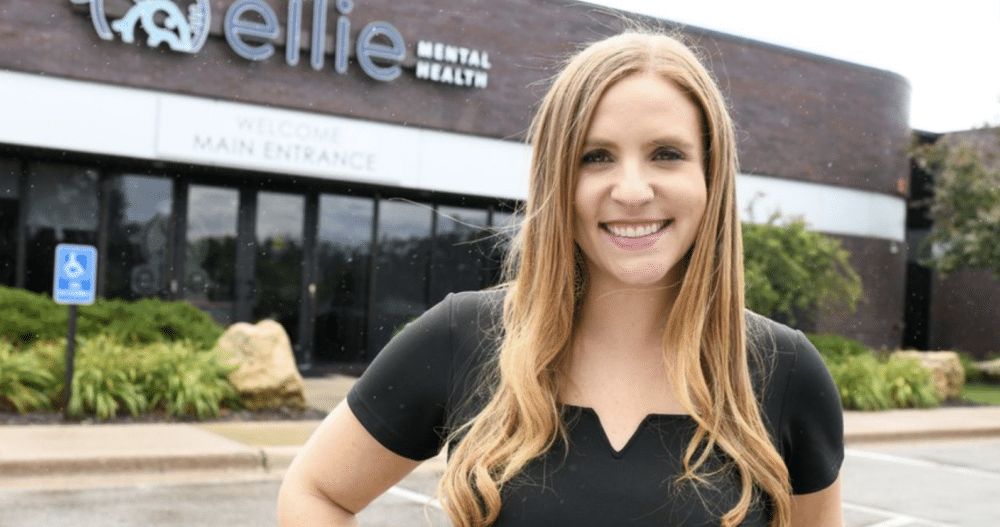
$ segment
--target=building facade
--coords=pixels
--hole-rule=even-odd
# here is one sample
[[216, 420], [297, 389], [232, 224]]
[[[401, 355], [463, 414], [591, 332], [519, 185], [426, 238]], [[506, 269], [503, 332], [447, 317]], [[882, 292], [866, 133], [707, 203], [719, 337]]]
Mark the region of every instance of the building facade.
[[[933, 250], [925, 242], [934, 226], [934, 219], [930, 211], [928, 200], [933, 197], [935, 175], [914, 163], [907, 221], [908, 252], [907, 273], [906, 322], [903, 346], [917, 349], [946, 350], [963, 351], [980, 360], [991, 359], [1000, 353], [1000, 282], [992, 270], [965, 268], [945, 275], [930, 268], [925, 260]], [[944, 144], [955, 150], [965, 149], [975, 154], [988, 170], [1000, 170], [1000, 128], [981, 128], [942, 134], [914, 131], [915, 140], [922, 144]]]
[[[517, 225], [516, 204], [526, 196], [529, 150], [522, 142], [533, 112], [561, 58], [582, 44], [623, 28], [622, 15], [576, 2], [525, 0], [446, 2], [439, 0], [71, 0], [52, 2], [9, 0], [0, 21], [0, 284], [50, 292], [53, 246], [67, 242], [93, 244], [100, 250], [98, 294], [111, 298], [155, 297], [188, 300], [224, 323], [274, 317], [288, 329], [301, 365], [364, 364], [400, 326], [451, 291], [480, 288], [495, 282], [506, 233]], [[902, 335], [908, 166], [907, 82], [895, 74], [695, 28], [681, 28], [681, 35], [701, 50], [728, 97], [738, 126], [742, 166], [738, 188], [747, 221], [764, 221], [773, 213], [805, 219], [811, 228], [841, 237], [864, 281], [866, 297], [856, 313], [821, 317], [812, 329], [839, 332], [874, 345], [898, 346]]]

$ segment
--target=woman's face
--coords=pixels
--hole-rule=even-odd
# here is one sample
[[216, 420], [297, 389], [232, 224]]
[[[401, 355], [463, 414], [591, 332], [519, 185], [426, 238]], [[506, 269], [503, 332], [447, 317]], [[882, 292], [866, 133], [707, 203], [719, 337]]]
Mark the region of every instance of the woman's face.
[[574, 237], [586, 259], [591, 287], [608, 288], [664, 287], [676, 283], [682, 278], [681, 260], [692, 246], [706, 206], [707, 196], [700, 111], [674, 83], [653, 72], [631, 75], [612, 85], [599, 101], [579, 160], [575, 202]]

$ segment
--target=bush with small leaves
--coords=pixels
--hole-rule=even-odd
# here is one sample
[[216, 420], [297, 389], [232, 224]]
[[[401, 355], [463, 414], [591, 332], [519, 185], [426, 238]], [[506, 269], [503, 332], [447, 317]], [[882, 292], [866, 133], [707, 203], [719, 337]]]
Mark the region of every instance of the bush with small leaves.
[[[224, 331], [206, 313], [183, 301], [171, 302], [154, 299], [144, 299], [132, 302], [117, 300], [98, 299], [93, 305], [78, 307], [77, 336], [87, 338], [108, 334], [124, 344], [187, 341], [203, 349], [211, 349]], [[15, 288], [0, 286], [0, 340], [6, 340], [16, 345], [29, 345], [36, 342], [65, 338], [68, 308], [59, 305], [47, 296]]]
[[891, 357], [883, 360], [854, 341], [842, 337], [809, 335], [810, 340], [816, 343], [838, 388], [843, 408], [851, 410], [885, 410], [895, 408], [925, 408], [940, 405], [940, 399], [934, 386], [930, 372], [913, 358]]

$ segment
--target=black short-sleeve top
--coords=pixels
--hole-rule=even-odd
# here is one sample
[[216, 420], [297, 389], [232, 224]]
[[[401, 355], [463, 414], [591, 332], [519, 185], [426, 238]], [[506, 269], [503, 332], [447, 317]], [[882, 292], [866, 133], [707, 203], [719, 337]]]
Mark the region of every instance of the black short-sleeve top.
[[[502, 507], [494, 527], [559, 526], [718, 526], [720, 516], [732, 507], [739, 495], [738, 477], [721, 452], [714, 453], [702, 471], [709, 474], [707, 484], [678, 483], [684, 452], [696, 428], [689, 415], [648, 415], [621, 451], [613, 450], [593, 409], [567, 405], [563, 410], [568, 439], [526, 465], [521, 474], [501, 489]], [[452, 294], [400, 331], [375, 359], [347, 396], [349, 407], [369, 433], [386, 448], [405, 457], [421, 461], [441, 451], [451, 428], [473, 417], [484, 402], [483, 369], [491, 367], [496, 348], [496, 329], [501, 310], [501, 291]], [[824, 489], [836, 480], [843, 458], [843, 422], [838, 392], [819, 354], [802, 333], [748, 311], [747, 315], [748, 347], [756, 351], [749, 364], [770, 436], [789, 469], [793, 494], [804, 494]], [[761, 497], [741, 525], [765, 527], [769, 514], [769, 502]]]

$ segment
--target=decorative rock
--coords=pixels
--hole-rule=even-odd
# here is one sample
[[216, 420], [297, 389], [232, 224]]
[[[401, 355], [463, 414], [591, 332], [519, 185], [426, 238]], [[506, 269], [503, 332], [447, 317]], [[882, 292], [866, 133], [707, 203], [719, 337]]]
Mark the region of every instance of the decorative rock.
[[945, 399], [959, 399], [965, 380], [965, 373], [958, 354], [952, 351], [898, 351], [893, 353], [893, 356], [917, 359], [924, 367], [930, 371], [935, 386], [940, 396]]
[[236, 323], [229, 327], [220, 338], [215, 348], [225, 364], [238, 367], [229, 376], [229, 380], [236, 388], [244, 405], [253, 410], [287, 407], [305, 408], [304, 383], [296, 365], [289, 338], [282, 325], [274, 320], [264, 320], [256, 324]]

